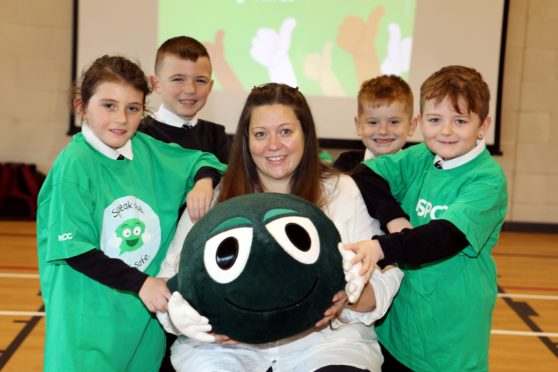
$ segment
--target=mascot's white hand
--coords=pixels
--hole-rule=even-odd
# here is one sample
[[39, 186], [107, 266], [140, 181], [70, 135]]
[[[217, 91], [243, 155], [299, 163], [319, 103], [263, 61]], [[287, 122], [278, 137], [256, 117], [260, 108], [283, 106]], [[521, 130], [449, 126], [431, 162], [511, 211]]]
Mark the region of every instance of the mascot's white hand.
[[362, 264], [359, 262], [353, 265], [351, 262], [355, 255], [353, 251], [342, 249], [342, 243], [338, 243], [338, 249], [342, 255], [343, 265], [343, 270], [345, 274], [345, 279], [347, 283], [345, 287], [345, 292], [347, 293], [348, 299], [350, 303], [354, 303], [358, 300], [365, 285], [364, 277], [359, 274]]
[[209, 333], [212, 328], [207, 318], [200, 315], [182, 296], [179, 292], [175, 291], [170, 298], [168, 305], [168, 312], [173, 325], [185, 336], [204, 342], [215, 342], [215, 336]]

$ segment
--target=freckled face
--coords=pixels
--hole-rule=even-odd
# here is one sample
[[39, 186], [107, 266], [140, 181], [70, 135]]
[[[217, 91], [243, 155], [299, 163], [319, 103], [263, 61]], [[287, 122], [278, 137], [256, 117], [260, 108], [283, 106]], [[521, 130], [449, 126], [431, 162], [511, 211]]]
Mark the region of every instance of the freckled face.
[[291, 107], [279, 104], [256, 106], [252, 111], [249, 127], [249, 150], [257, 168], [259, 177], [266, 191], [279, 191], [275, 186], [282, 185], [279, 189], [288, 187], [292, 175], [300, 163], [304, 150], [304, 135], [300, 122]]
[[412, 123], [410, 114], [407, 112], [404, 104], [400, 102], [395, 101], [390, 104], [377, 106], [370, 104], [365, 104], [361, 113], [355, 118], [355, 122], [357, 133], [362, 139], [363, 144], [376, 156], [398, 152], [405, 144], [409, 135], [413, 134], [416, 124]]
[[463, 155], [475, 148], [477, 139], [483, 138], [490, 125], [491, 119], [488, 117], [481, 123], [479, 116], [473, 112], [469, 112], [467, 105], [462, 98], [458, 98], [458, 103], [460, 112], [456, 112], [450, 99], [447, 96], [443, 101], [436, 104], [436, 101], [432, 99], [425, 102], [422, 112], [420, 123], [421, 130], [427, 147], [445, 160], [450, 160]]
[[95, 92], [82, 112], [84, 118], [87, 122], [95, 135], [103, 142], [110, 147], [114, 149], [122, 147], [135, 133], [139, 125], [143, 112], [144, 93], [129, 85], [115, 82], [103, 82], [97, 86]]

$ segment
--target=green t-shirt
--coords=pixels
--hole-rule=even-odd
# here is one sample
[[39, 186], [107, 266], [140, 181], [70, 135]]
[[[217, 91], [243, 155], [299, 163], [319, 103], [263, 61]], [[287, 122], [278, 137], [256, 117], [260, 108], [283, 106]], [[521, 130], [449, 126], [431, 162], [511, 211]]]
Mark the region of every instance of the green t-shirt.
[[376, 328], [381, 343], [400, 361], [412, 369], [418, 371], [482, 371], [488, 369], [488, 356], [491, 320], [497, 292], [495, 264], [491, 252], [497, 241], [507, 211], [507, 190], [505, 177], [501, 168], [486, 149], [472, 160], [453, 169], [441, 170], [433, 166], [434, 156], [423, 143], [393, 155], [379, 157], [365, 164], [382, 176], [389, 184], [392, 193], [409, 215], [412, 226], [421, 226], [435, 219], [449, 220], [465, 235], [470, 245], [453, 257], [424, 265], [400, 265], [406, 274], [399, 291], [387, 316]]
[[225, 167], [213, 155], [162, 143], [138, 132], [132, 139], [133, 160], [116, 161], [101, 154], [87, 143], [82, 134], [77, 134], [57, 158], [40, 192], [38, 200], [37, 233], [41, 289], [46, 311], [45, 371], [157, 371], [163, 355], [165, 346], [164, 334], [158, 323], [135, 294], [110, 288], [76, 271], [66, 264], [65, 259], [84, 253], [92, 249], [102, 249], [108, 257], [118, 258], [130, 265], [152, 276], [156, 275], [174, 234], [180, 206], [184, 204], [186, 193], [193, 187], [195, 174], [201, 167], [208, 166], [223, 171]]

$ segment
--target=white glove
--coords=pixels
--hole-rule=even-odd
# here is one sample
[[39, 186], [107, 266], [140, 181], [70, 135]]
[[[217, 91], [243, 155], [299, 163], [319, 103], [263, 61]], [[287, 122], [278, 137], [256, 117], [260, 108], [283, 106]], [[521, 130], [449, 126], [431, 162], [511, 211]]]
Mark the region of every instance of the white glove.
[[168, 312], [172, 323], [175, 328], [179, 330], [181, 334], [193, 339], [204, 342], [215, 342], [215, 336], [209, 333], [212, 328], [207, 318], [200, 315], [182, 296], [179, 292], [174, 291], [170, 299], [168, 305]]
[[348, 299], [350, 303], [354, 303], [358, 300], [365, 285], [364, 277], [358, 274], [362, 266], [361, 261], [353, 265], [351, 262], [355, 255], [353, 251], [342, 249], [342, 243], [338, 243], [338, 249], [342, 256], [343, 266], [343, 270], [345, 274], [345, 279], [347, 283], [345, 287], [345, 292], [347, 293]]

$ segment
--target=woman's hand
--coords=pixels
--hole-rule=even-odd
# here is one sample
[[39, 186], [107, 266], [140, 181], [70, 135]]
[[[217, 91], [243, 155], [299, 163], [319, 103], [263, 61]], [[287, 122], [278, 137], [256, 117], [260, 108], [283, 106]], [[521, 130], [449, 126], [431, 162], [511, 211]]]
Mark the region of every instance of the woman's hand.
[[239, 342], [230, 338], [229, 336], [217, 334], [214, 334], [215, 340], [215, 342], [225, 345], [234, 345], [239, 343]]
[[320, 328], [328, 323], [338, 315], [342, 310], [348, 302], [347, 294], [343, 291], [338, 291], [334, 296], [332, 300], [333, 304], [324, 312], [324, 318], [323, 318], [315, 324], [315, 328]]

